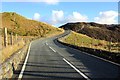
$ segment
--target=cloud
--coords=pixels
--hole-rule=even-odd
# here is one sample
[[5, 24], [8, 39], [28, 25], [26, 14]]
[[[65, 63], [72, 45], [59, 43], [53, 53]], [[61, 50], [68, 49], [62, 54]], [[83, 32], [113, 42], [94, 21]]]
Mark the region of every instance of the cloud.
[[55, 5], [59, 3], [59, 0], [44, 0], [44, 2], [50, 5]]
[[54, 10], [53, 9], [52, 14], [51, 24], [61, 24], [71, 22], [82, 22], [87, 21], [88, 18], [86, 17], [88, 16], [82, 15], [78, 12], [73, 12], [72, 15], [66, 16], [65, 18], [64, 13], [64, 11], [60, 10], [56, 11], [58, 10]]
[[100, 11], [99, 16], [94, 18], [95, 22], [97, 22], [103, 24], [113, 24], [117, 23], [116, 17], [117, 19], [118, 15], [118, 12], [110, 10], [111, 11], [107, 11], [101, 12]]
[[64, 12], [62, 10], [56, 11], [58, 10], [53, 10], [52, 13], [52, 18], [51, 22], [52, 20], [52, 24], [62, 23], [64, 19]]
[[67, 19], [68, 22], [80, 22], [83, 21], [81, 22], [87, 21], [88, 17], [79, 13], [80, 12], [73, 12], [71, 16], [70, 14]]
[[40, 14], [38, 13], [34, 13], [33, 19], [39, 21], [40, 19]]
[[[119, 2], [119, 0], [60, 0], [61, 2]], [[1, 0], [2, 2], [44, 2], [44, 0]], [[52, 2], [53, 0], [51, 0]], [[55, 1], [55, 0], [54, 1]]]

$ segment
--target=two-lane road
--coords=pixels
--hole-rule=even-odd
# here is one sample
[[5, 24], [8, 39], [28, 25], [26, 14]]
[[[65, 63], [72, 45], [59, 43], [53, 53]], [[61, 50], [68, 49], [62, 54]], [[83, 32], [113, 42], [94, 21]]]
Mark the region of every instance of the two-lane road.
[[111, 79], [115, 80], [116, 79], [120, 79], [120, 66], [113, 64], [92, 56], [80, 51], [63, 45], [59, 43], [55, 40], [57, 38], [65, 35], [69, 33], [69, 31], [66, 31], [65, 33], [56, 37], [49, 38], [45, 39], [41, 39], [33, 41], [30, 46], [29, 49], [28, 54], [25, 60], [25, 62], [19, 75], [19, 78], [22, 78], [22, 80], [27, 79], [34, 79], [32, 78], [38, 79], [36, 78], [43, 79], [50, 79], [52, 80], [57, 79], [59, 80], [64, 79], [62, 80], [69, 79], [67, 80], [73, 79], [77, 80], [76, 79], [90, 80], [98, 79], [102, 80], [103, 79], [107, 80]]

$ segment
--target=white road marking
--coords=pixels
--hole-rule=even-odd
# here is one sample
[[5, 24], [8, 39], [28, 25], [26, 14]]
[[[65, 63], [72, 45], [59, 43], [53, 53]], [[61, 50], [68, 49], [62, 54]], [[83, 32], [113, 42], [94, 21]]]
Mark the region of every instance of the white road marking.
[[47, 45], [48, 45], [47, 41], [46, 44]]
[[107, 62], [111, 63], [115, 65], [120, 66], [120, 64], [113, 62], [103, 58], [90, 54], [86, 52], [81, 51], [70, 47], [72, 49], [76, 50], [76, 51], [84, 53], [88, 55], [96, 58], [104, 61]]
[[57, 53], [63, 57], [64, 57], [61, 53], [57, 52]]
[[31, 44], [33, 42], [31, 42], [29, 46], [26, 58], [24, 63], [22, 67], [22, 69], [19, 75], [18, 80], [21, 79], [22, 79], [23, 74], [26, 66], [27, 61], [29, 56]]
[[72, 56], [74, 56], [74, 54], [69, 55]]
[[90, 80], [87, 76], [80, 71], [74, 66], [64, 58], [62, 59], [68, 64], [81, 75], [82, 75], [85, 79]]
[[49, 46], [50, 49], [54, 52], [56, 52], [54, 49]]

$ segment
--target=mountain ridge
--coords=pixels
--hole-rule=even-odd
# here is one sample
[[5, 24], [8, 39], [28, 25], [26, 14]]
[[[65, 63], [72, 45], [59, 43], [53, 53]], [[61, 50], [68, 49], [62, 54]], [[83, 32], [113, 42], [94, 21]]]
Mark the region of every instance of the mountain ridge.
[[116, 42], [120, 42], [120, 35], [119, 37], [120, 31], [120, 24], [114, 24], [110, 25], [104, 24], [100, 24], [92, 22], [86, 23], [88, 22], [78, 22], [74, 23], [68, 23], [61, 26], [59, 27], [64, 29], [67, 30], [72, 30], [78, 33], [81, 33], [93, 38], [98, 39], [109, 41]]

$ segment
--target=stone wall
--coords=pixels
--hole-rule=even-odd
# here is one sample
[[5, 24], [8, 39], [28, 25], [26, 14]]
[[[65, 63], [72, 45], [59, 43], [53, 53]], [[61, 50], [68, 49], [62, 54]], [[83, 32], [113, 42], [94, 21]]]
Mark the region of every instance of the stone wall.
[[15, 53], [7, 60], [3, 63], [1, 64], [0, 65], [0, 80], [3, 79], [7, 78], [5, 79], [10, 78], [11, 78], [13, 74], [13, 71], [16, 70], [20, 62], [24, 57], [27, 53], [28, 45], [29, 44], [25, 45], [22, 49], [19, 50]]

